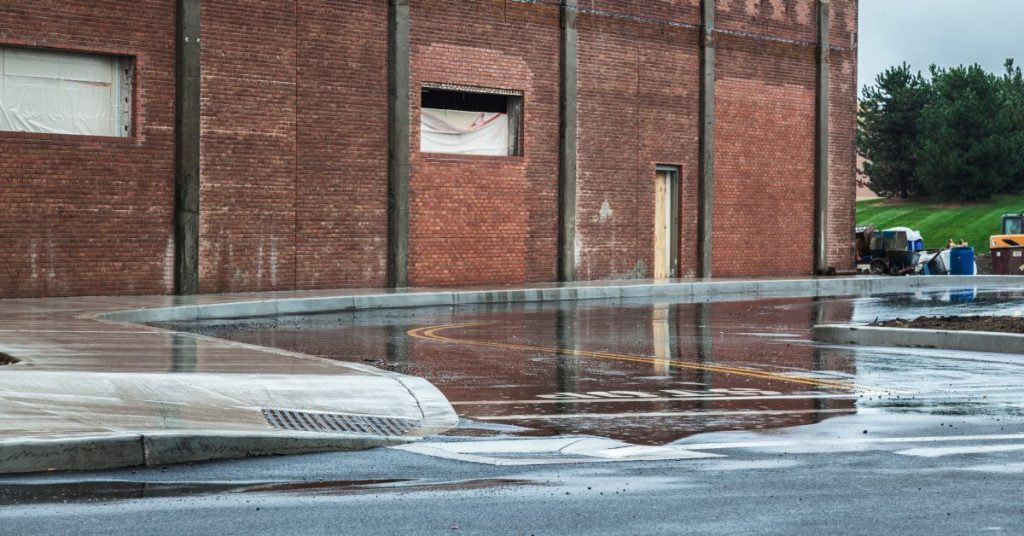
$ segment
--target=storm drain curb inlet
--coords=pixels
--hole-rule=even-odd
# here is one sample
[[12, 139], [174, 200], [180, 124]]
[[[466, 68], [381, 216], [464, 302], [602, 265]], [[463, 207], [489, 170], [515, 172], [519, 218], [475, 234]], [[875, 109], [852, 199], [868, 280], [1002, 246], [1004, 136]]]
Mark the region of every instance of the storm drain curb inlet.
[[327, 433], [353, 433], [387, 437], [401, 437], [422, 426], [422, 421], [418, 419], [356, 415], [351, 414], [329, 413], [274, 409], [261, 409], [262, 413], [270, 425], [280, 430]]

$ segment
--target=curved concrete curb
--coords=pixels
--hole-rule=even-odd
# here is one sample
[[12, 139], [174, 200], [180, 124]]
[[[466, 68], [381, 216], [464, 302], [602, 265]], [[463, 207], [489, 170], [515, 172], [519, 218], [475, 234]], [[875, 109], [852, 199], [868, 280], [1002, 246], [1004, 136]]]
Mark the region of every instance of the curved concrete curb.
[[295, 454], [329, 451], [355, 450], [406, 443], [415, 438], [390, 438], [351, 434], [311, 434], [194, 433], [158, 433], [151, 434], [120, 434], [80, 437], [32, 438], [0, 440], [0, 474], [26, 473], [59, 470], [96, 470], [146, 465], [152, 466], [230, 458]]
[[[938, 287], [1020, 286], [1024, 277], [989, 276], [973, 277], [949, 276], [944, 277], [830, 278], [766, 280], [652, 281], [605, 282], [503, 289], [352, 293], [323, 296], [300, 292], [259, 295], [210, 296], [162, 302], [176, 305], [112, 312], [121, 302], [40, 301], [23, 305], [23, 313], [7, 313], [10, 326], [30, 327], [4, 346], [24, 362], [0, 373], [0, 411], [6, 415], [0, 434], [0, 473], [92, 469], [163, 464], [249, 456], [357, 449], [412, 441], [454, 427], [458, 417], [442, 393], [425, 380], [365, 367], [333, 364], [360, 378], [351, 379], [323, 374], [325, 364], [313, 357], [194, 336], [180, 340], [161, 330], [123, 324], [304, 314], [370, 309], [477, 304], [664, 297], [683, 302], [739, 301], [754, 298], [828, 296], [899, 292]], [[260, 417], [260, 408], [422, 419], [420, 427], [401, 436], [275, 430]], [[151, 357], [156, 353], [174, 367], [181, 361], [200, 372], [161, 375], [106, 370], [98, 366], [107, 358], [125, 367], [140, 356]], [[244, 377], [231, 376], [243, 364], [251, 365], [256, 358], [262, 370], [289, 372], [280, 376], [265, 373]], [[44, 317], [53, 331], [35, 332]], [[81, 333], [108, 333], [83, 342]], [[298, 365], [281, 367], [285, 360], [295, 360]], [[162, 303], [154, 300], [137, 300], [138, 304]], [[184, 408], [176, 416], [166, 408]], [[918, 346], [934, 346], [933, 339]], [[1014, 341], [1018, 353], [1023, 342]]]
[[382, 292], [378, 294], [272, 298], [130, 310], [98, 314], [97, 319], [138, 324], [216, 319], [237, 319], [377, 309], [484, 304], [668, 297], [688, 303], [719, 301], [738, 301], [761, 297], [812, 297], [912, 291], [930, 288], [995, 286], [1024, 286], [1024, 276], [923, 276], [891, 277], [887, 276], [766, 280], [730, 280], [643, 282], [604, 282], [535, 288], [447, 291]]
[[816, 341], [829, 343], [868, 346], [926, 348], [1024, 355], [1024, 335], [987, 332], [935, 330], [877, 327], [853, 325], [821, 325], [813, 327], [813, 336]]
[[[159, 374], [38, 371], [28, 368], [0, 375], [0, 410], [8, 420], [0, 429], [10, 435], [0, 438], [0, 474], [60, 470], [92, 470], [141, 465], [159, 465], [216, 459], [361, 449], [407, 443], [455, 427], [458, 417], [442, 393], [426, 380], [392, 373], [376, 375], [356, 374], [328, 375], [288, 374]], [[380, 424], [398, 419], [410, 426], [401, 429]], [[264, 413], [269, 411], [287, 415], [274, 421]]]

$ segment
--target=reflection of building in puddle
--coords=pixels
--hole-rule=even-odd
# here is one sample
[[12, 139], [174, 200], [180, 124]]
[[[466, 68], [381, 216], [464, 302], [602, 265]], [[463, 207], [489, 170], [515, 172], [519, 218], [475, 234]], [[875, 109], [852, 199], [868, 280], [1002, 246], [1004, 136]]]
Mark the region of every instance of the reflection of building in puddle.
[[[558, 348], [573, 350], [578, 350], [577, 342], [575, 334], [576, 310], [575, 304], [569, 303], [557, 310], [555, 327], [558, 341]], [[560, 391], [571, 392], [577, 390], [578, 370], [577, 357], [572, 353], [557, 354], [557, 386]], [[558, 413], [569, 413], [573, 410], [569, 405], [557, 405], [554, 409]]]
[[247, 342], [254, 338], [282, 343], [289, 349], [341, 359], [362, 361], [424, 377], [440, 388], [463, 418], [530, 427], [538, 435], [585, 433], [645, 444], [661, 444], [706, 431], [780, 427], [807, 424], [855, 409], [851, 384], [853, 362], [844, 350], [817, 350], [808, 338], [811, 326], [824, 317], [849, 320], [850, 300], [785, 299], [760, 301], [683, 304], [642, 302], [621, 304], [574, 302], [520, 306], [503, 304], [468, 308], [397, 311], [369, 318], [328, 317], [313, 327], [291, 327], [283, 337], [239, 332], [220, 335]]
[[[704, 431], [778, 427], [812, 423], [835, 415], [856, 411], [850, 387], [844, 380], [852, 376], [852, 362], [821, 351], [806, 342], [753, 336], [748, 332], [760, 330], [806, 333], [823, 314], [838, 315], [822, 310], [831, 304], [806, 300], [773, 302], [701, 304], [697, 305], [661, 304], [613, 309], [586, 307], [561, 308], [554, 319], [556, 347], [498, 342], [501, 330], [490, 330], [490, 340], [466, 339], [467, 331], [483, 334], [476, 328], [456, 328], [442, 332], [447, 343], [481, 344], [493, 350], [504, 349], [521, 353], [548, 352], [556, 354], [555, 382], [544, 380], [542, 360], [534, 360], [520, 378], [503, 377], [494, 391], [453, 385], [444, 389], [464, 417], [533, 427], [541, 432], [594, 434], [654, 445]], [[523, 333], [532, 333], [531, 340], [543, 340], [537, 326], [519, 317]]]

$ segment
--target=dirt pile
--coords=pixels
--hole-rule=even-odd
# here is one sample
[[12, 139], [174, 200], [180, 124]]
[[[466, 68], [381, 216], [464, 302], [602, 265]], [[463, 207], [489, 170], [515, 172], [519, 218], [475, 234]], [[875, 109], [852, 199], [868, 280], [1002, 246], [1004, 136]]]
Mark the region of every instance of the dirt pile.
[[897, 319], [873, 323], [871, 326], [901, 328], [968, 331], [981, 331], [1024, 334], [1024, 317], [994, 316], [990, 317], [978, 316], [945, 316], [941, 317], [923, 317], [911, 320]]

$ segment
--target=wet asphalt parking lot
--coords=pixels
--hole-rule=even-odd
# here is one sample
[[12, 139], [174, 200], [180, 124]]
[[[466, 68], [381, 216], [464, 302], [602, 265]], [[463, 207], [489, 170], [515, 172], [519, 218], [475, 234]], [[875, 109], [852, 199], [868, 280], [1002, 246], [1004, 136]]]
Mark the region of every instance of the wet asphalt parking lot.
[[810, 341], [812, 325], [946, 314], [1024, 315], [1024, 292], [1012, 289], [956, 289], [871, 297], [791, 298], [686, 305], [654, 300], [411, 309], [177, 326], [171, 328], [372, 365], [425, 377], [445, 393], [462, 418], [459, 428], [408, 448], [220, 462], [195, 465], [0, 479], [0, 533], [184, 533], [188, 532], [349, 533], [625, 534], [1024, 533], [1024, 356], [909, 349], [834, 347]]

